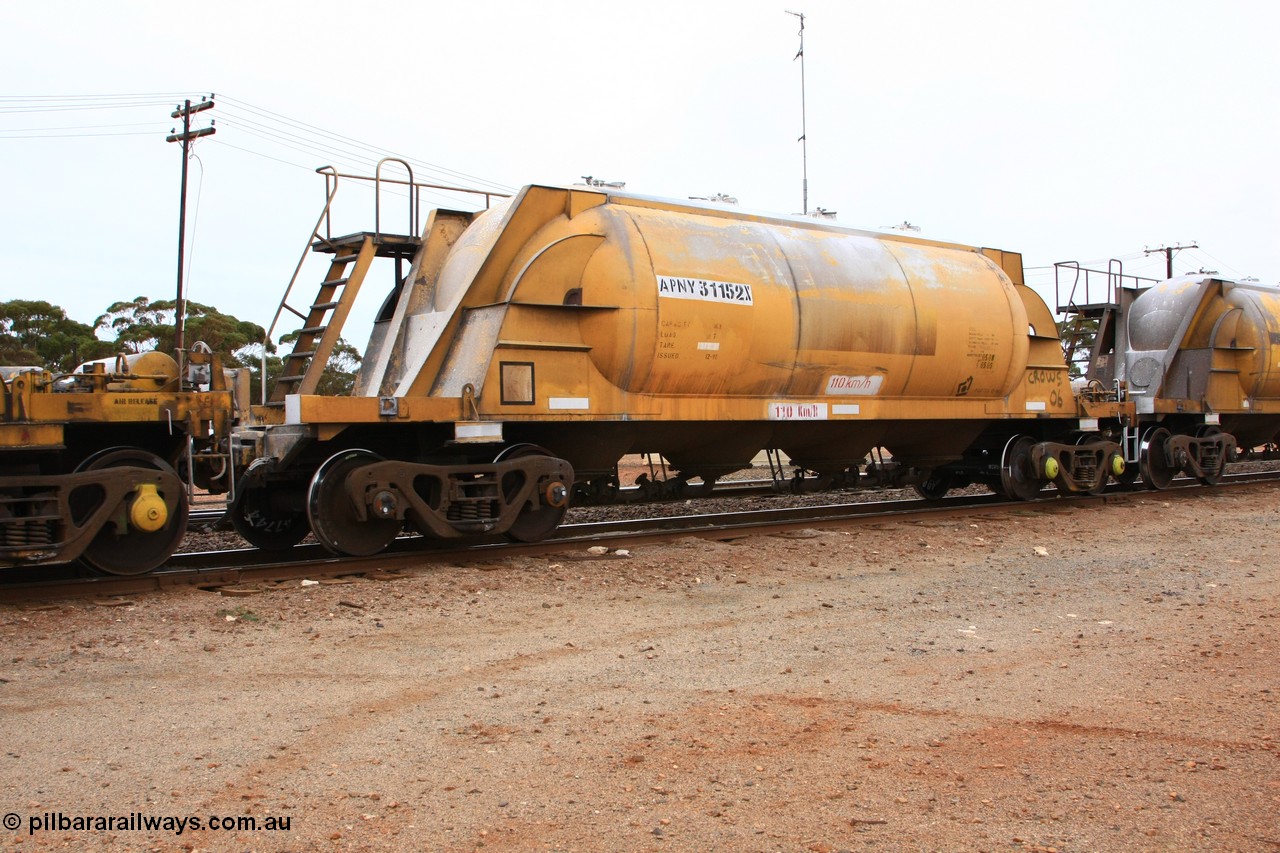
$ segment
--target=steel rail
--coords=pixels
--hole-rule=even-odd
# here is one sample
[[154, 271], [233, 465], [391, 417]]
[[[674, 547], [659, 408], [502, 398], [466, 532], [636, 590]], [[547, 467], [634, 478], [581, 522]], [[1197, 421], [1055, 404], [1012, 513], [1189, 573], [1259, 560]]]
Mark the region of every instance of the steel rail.
[[[604, 503], [590, 503], [571, 506], [576, 509], [606, 509], [612, 507], [624, 507], [648, 504], [669, 504], [688, 500], [725, 499], [766, 495], [792, 495], [797, 494], [782, 487], [773, 480], [754, 479], [748, 480], [718, 482], [712, 492], [696, 497], [678, 495], [641, 497], [642, 488], [635, 486], [622, 487], [619, 491], [622, 496], [617, 500]], [[187, 526], [189, 531], [205, 531], [222, 521], [226, 514], [226, 508], [220, 505], [215, 509], [208, 509], [209, 502], [205, 502], [198, 509], [194, 506], [190, 509]], [[873, 487], [863, 487], [864, 494], [870, 492]], [[815, 491], [801, 494], [818, 494], [823, 492]]]
[[[625, 546], [689, 535], [711, 538], [737, 538], [758, 533], [773, 534], [816, 526], [837, 527], [915, 518], [987, 515], [1013, 509], [1048, 513], [1093, 504], [1123, 503], [1144, 498], [1185, 499], [1211, 494], [1214, 489], [1266, 485], [1280, 480], [1280, 470], [1228, 474], [1218, 486], [1205, 486], [1185, 477], [1166, 490], [1127, 490], [1113, 486], [1101, 495], [1056, 495], [1048, 489], [1042, 499], [1030, 503], [996, 495], [959, 495], [938, 500], [908, 499], [736, 511], [693, 515], [564, 524], [550, 539], [531, 544], [488, 541], [427, 540], [419, 536], [401, 537], [379, 555], [360, 558], [334, 556], [318, 545], [299, 545], [287, 552], [272, 554], [253, 549], [177, 554], [158, 572], [135, 577], [48, 577], [0, 585], [0, 602], [134, 595], [179, 586], [209, 588], [232, 587], [232, 594], [246, 584], [302, 578], [310, 579], [427, 568], [447, 564], [488, 561], [501, 557], [572, 553], [571, 559], [617, 559], [613, 552]], [[584, 556], [584, 546], [605, 545], [610, 553]]]

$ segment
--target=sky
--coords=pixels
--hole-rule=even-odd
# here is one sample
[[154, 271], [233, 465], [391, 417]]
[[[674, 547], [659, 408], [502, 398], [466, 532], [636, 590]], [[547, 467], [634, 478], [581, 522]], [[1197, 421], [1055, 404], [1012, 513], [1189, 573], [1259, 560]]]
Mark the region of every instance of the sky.
[[[628, 191], [674, 198], [728, 193], [746, 210], [792, 215], [802, 210], [806, 150], [809, 207], [836, 211], [838, 225], [874, 229], [910, 221], [924, 237], [1022, 252], [1029, 282], [1054, 302], [1054, 261], [1101, 267], [1118, 257], [1126, 273], [1163, 278], [1166, 256], [1143, 250], [1196, 243], [1175, 255], [1175, 274], [1203, 269], [1280, 284], [1280, 62], [1273, 56], [1280, 6], [1264, 0], [1082, 0], [1078, 2], [755, 0], [468, 2], [223, 2], [206, 4], [2, 0], [7, 47], [0, 55], [0, 230], [7, 238], [0, 299], [45, 299], [88, 324], [118, 299], [172, 299], [176, 289], [181, 146], [166, 142], [176, 104], [214, 94], [215, 107], [193, 117], [193, 127], [216, 126], [216, 134], [194, 143], [188, 197], [187, 298], [268, 326], [324, 203], [323, 165], [368, 175], [381, 155], [409, 158], [418, 180], [510, 192], [528, 183], [570, 184], [586, 176], [625, 182]], [[347, 181], [335, 202], [335, 233], [372, 228], [373, 194]], [[386, 284], [376, 279], [363, 294], [344, 336], [361, 347]], [[403, 230], [407, 198], [383, 194], [383, 230]], [[422, 205], [474, 209], [476, 198], [429, 192]], [[325, 268], [314, 261], [301, 274], [299, 304], [308, 301]], [[805, 13], [803, 113], [798, 19], [787, 10]]]

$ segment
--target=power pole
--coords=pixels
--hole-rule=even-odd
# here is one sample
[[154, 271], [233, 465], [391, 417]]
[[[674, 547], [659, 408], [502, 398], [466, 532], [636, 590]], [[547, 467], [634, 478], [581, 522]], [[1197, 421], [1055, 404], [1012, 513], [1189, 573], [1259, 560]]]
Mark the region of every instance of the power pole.
[[189, 99], [171, 114], [172, 118], [183, 118], [183, 133], [176, 133], [176, 127], [166, 139], [170, 143], [180, 141], [182, 145], [181, 185], [175, 317], [175, 349], [181, 351], [185, 349], [184, 255], [186, 206], [189, 154], [191, 141], [201, 137], [214, 135], [215, 131], [213, 126], [191, 131], [191, 115], [215, 107], [212, 94], [207, 99], [202, 98], [201, 102], [193, 106]]
[[793, 61], [798, 57], [801, 62], [802, 122], [802, 136], [798, 139], [802, 144], [803, 182], [803, 214], [808, 216], [807, 155], [807, 138], [805, 92], [804, 32], [805, 13], [787, 11], [786, 13], [799, 18], [800, 22], [799, 36], [800, 40], [800, 48]]
[[1159, 253], [1165, 254], [1166, 258], [1166, 278], [1173, 278], [1173, 256], [1174, 252], [1184, 249], [1200, 248], [1194, 241], [1191, 245], [1182, 245], [1166, 246], [1155, 249], [1144, 249], [1144, 254], [1149, 255]]

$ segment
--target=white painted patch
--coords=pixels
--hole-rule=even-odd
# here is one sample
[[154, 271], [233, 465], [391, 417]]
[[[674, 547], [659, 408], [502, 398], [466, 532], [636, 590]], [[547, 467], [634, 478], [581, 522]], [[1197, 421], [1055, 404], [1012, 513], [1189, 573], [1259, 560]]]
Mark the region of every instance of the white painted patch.
[[706, 342], [704, 341], [697, 344], [697, 349], [701, 351], [717, 351], [721, 348], [719, 342]]
[[875, 395], [879, 393], [884, 379], [883, 375], [866, 376], [862, 375], [853, 376], [839, 375], [831, 375], [828, 380], [825, 391], [829, 395]]
[[860, 415], [860, 404], [833, 404], [831, 408], [832, 414], [839, 415]]
[[503, 437], [503, 422], [457, 422], [455, 426], [455, 440], [461, 442], [473, 442], [500, 441]]
[[1220, 415], [1217, 413], [1205, 414], [1204, 424], [1220, 425]]
[[296, 394], [287, 394], [285, 402], [285, 424], [301, 424], [300, 396]]
[[1079, 420], [1079, 429], [1082, 431], [1096, 431], [1099, 426], [1099, 421], [1095, 418], [1084, 418]]
[[731, 304], [754, 305], [751, 285], [681, 277], [657, 276], [658, 296], [673, 298], [688, 299]]
[[773, 402], [769, 404], [768, 420], [826, 420], [828, 416], [828, 407], [826, 403], [795, 403]]
[[1028, 401], [1026, 404], [1026, 411], [1033, 411], [1037, 412], [1041, 411], [1045, 411], [1047, 407], [1045, 402], [1035, 401]]
[[549, 409], [556, 410], [585, 410], [590, 408], [590, 403], [589, 398], [577, 397], [550, 397], [548, 403]]

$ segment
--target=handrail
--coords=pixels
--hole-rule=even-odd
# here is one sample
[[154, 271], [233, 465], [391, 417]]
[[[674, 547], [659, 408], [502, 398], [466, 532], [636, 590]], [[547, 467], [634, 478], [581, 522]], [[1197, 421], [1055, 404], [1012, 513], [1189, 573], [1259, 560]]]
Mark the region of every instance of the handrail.
[[339, 174], [330, 165], [315, 170], [326, 176], [326, 203], [308, 239], [271, 323], [265, 332], [261, 357], [261, 400], [264, 407], [267, 402], [267, 352], [272, 336], [282, 314], [286, 308], [304, 320], [306, 316], [289, 306], [287, 302], [304, 264], [311, 251], [313, 240], [320, 238], [320, 230], [323, 223], [326, 232], [324, 238], [327, 243], [331, 238], [329, 232], [329, 217], [332, 204], [337, 192]]
[[[1106, 270], [1098, 270], [1081, 267], [1078, 261], [1064, 261], [1054, 263], [1056, 309], [1059, 314], [1077, 310], [1082, 305], [1117, 304], [1121, 290], [1128, 286], [1138, 290], [1157, 283], [1159, 280], [1124, 273], [1122, 260], [1110, 259]], [[1061, 295], [1066, 286], [1062, 274], [1069, 270], [1073, 275], [1065, 303]], [[1103, 293], [1097, 293], [1098, 286], [1104, 288]], [[1077, 302], [1077, 294], [1082, 288], [1083, 292]], [[1103, 283], [1097, 285], [1099, 278]]]
[[[319, 167], [314, 171], [325, 176], [325, 204], [309, 237], [270, 325], [265, 332], [261, 357], [261, 399], [264, 406], [267, 402], [267, 350], [281, 316], [286, 309], [306, 322], [307, 316], [290, 306], [288, 302], [303, 266], [316, 241], [332, 245], [331, 220], [332, 206], [341, 178], [373, 182], [375, 195], [375, 244], [380, 238], [380, 193], [382, 184], [395, 184], [410, 187], [412, 192], [409, 198], [409, 225], [412, 236], [418, 236], [421, 202], [420, 193], [423, 188], [480, 196], [484, 196], [486, 209], [491, 206], [493, 197], [508, 198], [510, 194], [448, 185], [415, 182], [411, 165], [402, 159], [394, 157], [385, 157], [378, 161], [373, 177], [340, 172], [332, 165]], [[399, 163], [408, 171], [408, 180], [381, 177], [382, 165], [388, 162]]]
[[[380, 181], [384, 183], [412, 186], [418, 189], [431, 189], [464, 194], [483, 196], [486, 201], [486, 208], [490, 207], [493, 198], [509, 198], [511, 194], [450, 185], [415, 182], [389, 178]], [[334, 177], [346, 178], [355, 180], [370, 181], [376, 180], [370, 176], [332, 171]], [[384, 159], [401, 161], [396, 158], [384, 158]], [[324, 169], [331, 169], [334, 167], [328, 166]]]
[[1107, 282], [1108, 304], [1116, 303], [1121, 289], [1122, 289], [1124, 277], [1122, 260], [1113, 258], [1108, 261], [1107, 278]]
[[1074, 305], [1074, 298], [1082, 270], [1078, 262], [1074, 261], [1055, 262], [1054, 266], [1055, 276], [1055, 299], [1057, 303], [1056, 309], [1060, 314], [1064, 306], [1061, 297], [1061, 284], [1059, 276], [1059, 272], [1062, 268], [1073, 269], [1075, 273], [1066, 306]]
[[375, 187], [375, 243], [381, 238], [380, 219], [380, 208], [381, 170], [384, 163], [391, 162], [398, 163], [404, 167], [408, 173], [408, 185], [413, 188], [409, 198], [409, 234], [414, 236], [418, 235], [418, 220], [420, 191], [413, 179], [412, 167], [402, 159], [390, 157], [384, 157], [377, 162], [374, 179]]

